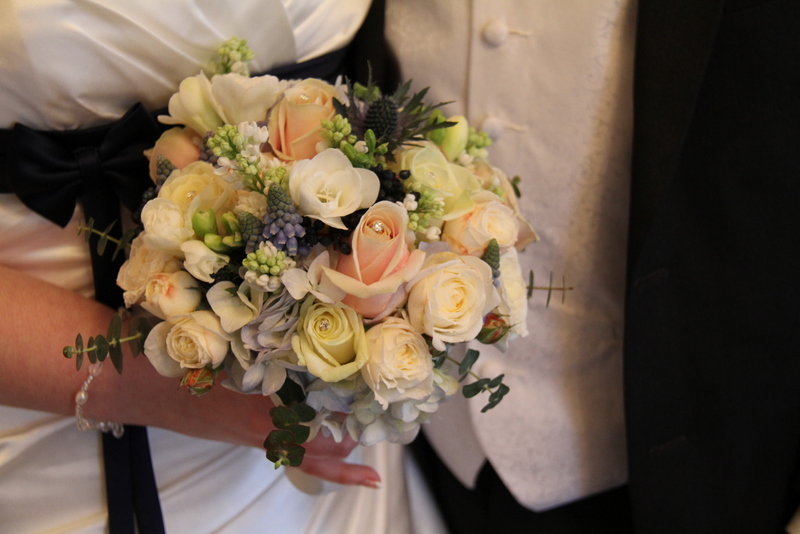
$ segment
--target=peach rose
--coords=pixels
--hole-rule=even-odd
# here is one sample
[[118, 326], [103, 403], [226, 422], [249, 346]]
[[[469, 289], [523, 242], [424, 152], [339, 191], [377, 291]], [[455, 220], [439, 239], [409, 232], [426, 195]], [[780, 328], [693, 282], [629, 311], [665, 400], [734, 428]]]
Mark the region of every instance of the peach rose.
[[496, 239], [501, 250], [507, 249], [514, 246], [519, 233], [519, 224], [515, 213], [512, 208], [502, 203], [499, 197], [487, 191], [481, 191], [473, 196], [475, 203], [472, 210], [456, 218], [445, 223], [441, 238], [450, 245], [453, 251], [459, 254], [471, 255], [480, 257], [491, 239]]
[[164, 132], [157, 141], [155, 145], [152, 149], [145, 151], [145, 156], [149, 158], [149, 173], [152, 180], [156, 182], [158, 178], [158, 171], [157, 169], [159, 156], [163, 156], [171, 162], [176, 168], [181, 169], [193, 162], [197, 161], [200, 155], [201, 151], [198, 143], [200, 138], [193, 130], [186, 128], [175, 127]]
[[419, 250], [413, 250], [414, 235], [408, 228], [408, 214], [403, 207], [388, 201], [375, 203], [365, 214], [351, 236], [352, 254], [340, 256], [335, 270], [327, 268], [326, 273], [332, 283], [348, 294], [342, 301], [367, 318], [383, 317], [398, 307], [405, 298], [404, 283], [416, 275], [425, 259], [425, 253]]
[[317, 145], [322, 139], [320, 135], [321, 121], [332, 118], [335, 113], [333, 102], [336, 95], [334, 87], [320, 80], [314, 79], [307, 79], [285, 90], [284, 97], [271, 112], [268, 125], [270, 136], [269, 144], [280, 159], [287, 161], [313, 158], [317, 153]]

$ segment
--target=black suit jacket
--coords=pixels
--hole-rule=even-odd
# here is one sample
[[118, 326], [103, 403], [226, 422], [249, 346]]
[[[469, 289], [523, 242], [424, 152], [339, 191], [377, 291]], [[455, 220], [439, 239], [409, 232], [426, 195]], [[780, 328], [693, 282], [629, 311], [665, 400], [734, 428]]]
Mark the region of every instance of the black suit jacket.
[[780, 532], [798, 504], [798, 459], [800, 448], [800, 176], [800, 2], [787, 0], [639, 0], [635, 80], [635, 114], [625, 351], [625, 379], [630, 471], [630, 491], [637, 533], [697, 533], [752, 534]]

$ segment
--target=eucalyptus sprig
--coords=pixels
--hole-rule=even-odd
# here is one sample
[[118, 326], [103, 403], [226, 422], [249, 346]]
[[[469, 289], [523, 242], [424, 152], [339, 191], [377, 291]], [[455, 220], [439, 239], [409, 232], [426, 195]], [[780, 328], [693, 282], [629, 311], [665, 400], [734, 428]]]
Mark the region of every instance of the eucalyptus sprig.
[[479, 355], [479, 351], [472, 349], [468, 349], [462, 361], [460, 362], [448, 356], [448, 360], [458, 365], [458, 371], [460, 376], [459, 382], [464, 381], [468, 376], [472, 376], [476, 381], [462, 386], [462, 394], [467, 398], [471, 398], [483, 392], [489, 393], [489, 402], [482, 408], [481, 412], [483, 413], [493, 408], [502, 401], [503, 397], [510, 391], [509, 387], [503, 383], [504, 374], [502, 374], [492, 379], [480, 377], [471, 370], [478, 359]]
[[529, 273], [529, 277], [527, 287], [527, 298], [531, 299], [534, 290], [546, 290], [547, 292], [546, 306], [549, 306], [553, 291], [560, 291], [562, 296], [561, 302], [564, 303], [566, 292], [574, 289], [574, 286], [567, 286], [565, 276], [562, 275], [562, 282], [561, 286], [553, 286], [553, 272], [550, 273], [549, 282], [547, 286], [535, 286], [535, 277], [532, 269]]
[[82, 334], [77, 335], [74, 346], [63, 347], [63, 355], [70, 360], [74, 356], [76, 360], [76, 368], [80, 371], [85, 355], [91, 363], [102, 362], [109, 356], [118, 373], [122, 373], [123, 367], [123, 354], [122, 349], [123, 343], [128, 343], [134, 357], [141, 353], [144, 341], [152, 328], [151, 323], [145, 317], [140, 317], [130, 322], [126, 338], [122, 336], [123, 322], [121, 315], [117, 313], [112, 316], [106, 336], [100, 335], [89, 338], [85, 345]]
[[120, 238], [111, 237], [110, 233], [117, 221], [111, 223], [108, 227], [101, 231], [94, 227], [94, 219], [90, 217], [85, 224], [78, 227], [78, 235], [84, 235], [87, 243], [93, 235], [99, 236], [96, 247], [98, 255], [103, 255], [109, 242], [113, 243], [115, 247], [111, 260], [115, 259], [120, 252], [130, 247], [130, 243], [136, 235], [137, 231], [134, 229], [130, 229], [124, 232]]
[[310, 435], [310, 427], [304, 424], [313, 421], [316, 416], [316, 411], [305, 403], [305, 393], [300, 385], [288, 378], [277, 393], [284, 405], [275, 407], [270, 410], [270, 416], [276, 429], [270, 432], [263, 445], [266, 450], [266, 458], [273, 462], [276, 469], [283, 465], [294, 467], [301, 465], [306, 450], [301, 444], [307, 441]]

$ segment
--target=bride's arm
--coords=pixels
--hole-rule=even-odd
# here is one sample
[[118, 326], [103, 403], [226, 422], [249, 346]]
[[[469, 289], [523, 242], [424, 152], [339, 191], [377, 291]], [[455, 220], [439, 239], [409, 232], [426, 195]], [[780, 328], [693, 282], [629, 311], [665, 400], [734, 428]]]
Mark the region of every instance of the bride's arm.
[[[0, 265], [0, 307], [3, 311], [3, 319], [0, 323], [0, 404], [69, 415], [74, 414], [74, 397], [87, 375], [86, 367], [76, 373], [74, 360], [69, 360], [60, 355], [64, 346], [72, 344], [77, 333], [85, 336], [105, 332], [113, 311], [96, 302]], [[84, 411], [86, 417], [96, 420], [161, 427], [192, 436], [260, 448], [267, 434], [273, 429], [269, 415], [272, 405], [269, 399], [258, 395], [241, 395], [220, 387], [201, 397], [193, 397], [177, 385], [175, 379], [164, 378], [157, 374], [145, 357], [133, 358], [126, 353], [123, 375], [118, 375], [110, 363], [93, 382]], [[301, 469], [316, 476], [339, 483], [375, 486], [380, 477], [369, 466], [346, 464], [341, 460], [355, 447], [351, 439], [340, 444], [320, 436], [307, 446], [306, 458]]]

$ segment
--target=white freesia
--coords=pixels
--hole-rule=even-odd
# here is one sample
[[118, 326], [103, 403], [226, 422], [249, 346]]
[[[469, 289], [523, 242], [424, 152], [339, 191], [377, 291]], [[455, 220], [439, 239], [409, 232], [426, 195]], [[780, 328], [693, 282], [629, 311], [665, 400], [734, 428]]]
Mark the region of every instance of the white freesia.
[[181, 262], [169, 253], [151, 248], [145, 244], [144, 236], [140, 234], [132, 241], [129, 258], [121, 267], [117, 277], [116, 283], [124, 291], [123, 296], [126, 307], [131, 307], [140, 299], [144, 292], [149, 279], [154, 275], [160, 273], [166, 273], [178, 271], [181, 267]]
[[202, 298], [202, 294], [197, 280], [185, 271], [181, 270], [170, 273], [160, 273], [153, 276], [149, 279], [144, 292], [145, 300], [142, 304], [143, 308], [157, 317], [164, 319], [177, 315], [187, 314], [196, 310]]
[[178, 92], [170, 98], [168, 106], [169, 116], [159, 116], [159, 121], [165, 124], [181, 124], [190, 128], [203, 137], [208, 131], [214, 131], [224, 123], [218, 112], [219, 107], [214, 100], [211, 90], [211, 84], [205, 74], [201, 74], [186, 78], [180, 83]]
[[214, 369], [221, 364], [231, 348], [231, 338], [223, 331], [218, 317], [211, 311], [196, 311], [191, 314], [173, 317], [156, 325], [151, 331], [144, 344], [144, 353], [159, 374], [170, 377], [182, 376], [186, 369], [198, 369], [211, 365]]
[[169, 253], [182, 259], [181, 245], [194, 237], [194, 231], [188, 222], [186, 208], [175, 202], [164, 198], [155, 198], [145, 204], [141, 214], [141, 220], [144, 227], [144, 241], [151, 248]]
[[306, 270], [301, 268], [292, 268], [285, 271], [281, 277], [281, 281], [293, 298], [301, 301], [309, 292], [319, 300], [326, 303], [334, 303], [342, 300], [347, 293], [333, 284], [325, 273], [325, 268], [330, 268], [330, 254], [326, 249], [316, 257]]
[[299, 160], [291, 170], [289, 181], [289, 191], [292, 198], [305, 216], [322, 221], [326, 224], [335, 228], [346, 230], [341, 218], [358, 210], [366, 208], [375, 203], [380, 189], [380, 183], [376, 173], [365, 169], [354, 168], [350, 161], [340, 150], [328, 149], [309, 160]]
[[193, 276], [199, 280], [210, 283], [214, 282], [212, 275], [218, 271], [229, 262], [229, 257], [225, 255], [216, 253], [208, 248], [202, 241], [196, 240], [191, 240], [181, 244], [181, 250], [185, 257], [183, 264], [185, 269]]
[[493, 285], [491, 269], [483, 260], [472, 256], [462, 256], [448, 252], [440, 252], [428, 258], [419, 275], [413, 280], [409, 282], [410, 286], [407, 307], [410, 322], [415, 329], [430, 336], [434, 347], [439, 350], [445, 350], [445, 343], [457, 343], [474, 339], [481, 330], [484, 316], [499, 303], [499, 297]]
[[262, 300], [263, 293], [252, 289], [245, 283], [238, 289], [231, 281], [223, 281], [215, 284], [209, 289], [206, 295], [207, 300], [213, 311], [220, 319], [223, 330], [229, 333], [236, 332], [258, 315], [259, 309], [251, 300], [250, 294], [259, 305]]
[[233, 73], [213, 76], [210, 83], [210, 90], [217, 111], [224, 123], [236, 125], [242, 122], [256, 122], [266, 120], [269, 109], [273, 107], [281, 96], [287, 84], [276, 77], [267, 75], [254, 77], [248, 77]]

